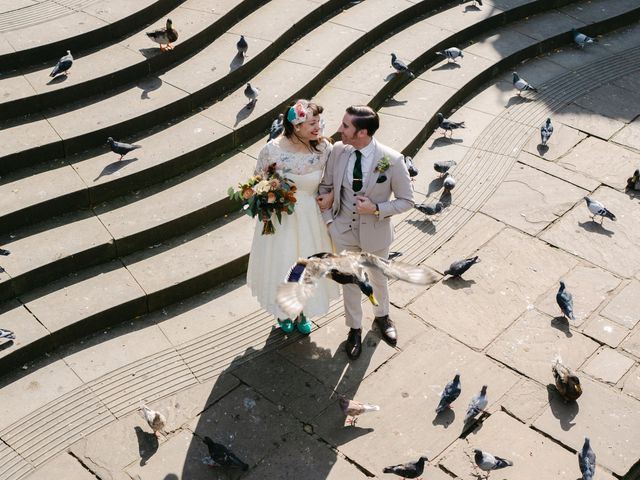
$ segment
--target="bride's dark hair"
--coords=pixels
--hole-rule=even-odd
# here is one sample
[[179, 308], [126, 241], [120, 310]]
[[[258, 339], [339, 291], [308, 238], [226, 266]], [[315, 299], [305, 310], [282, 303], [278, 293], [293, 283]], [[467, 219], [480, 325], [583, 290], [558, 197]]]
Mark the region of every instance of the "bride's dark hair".
[[[298, 100], [291, 102], [284, 112], [283, 127], [284, 125], [284, 136], [290, 139], [293, 137], [297, 138], [300, 140], [295, 133], [295, 128], [288, 118], [289, 109], [302, 99], [298, 99]], [[319, 115], [323, 113], [324, 108], [320, 105], [313, 102], [308, 102], [308, 108], [313, 116]], [[312, 150], [316, 151], [320, 151], [317, 146], [324, 140], [330, 141], [327, 137], [321, 136], [319, 140], [310, 140], [309, 144]]]

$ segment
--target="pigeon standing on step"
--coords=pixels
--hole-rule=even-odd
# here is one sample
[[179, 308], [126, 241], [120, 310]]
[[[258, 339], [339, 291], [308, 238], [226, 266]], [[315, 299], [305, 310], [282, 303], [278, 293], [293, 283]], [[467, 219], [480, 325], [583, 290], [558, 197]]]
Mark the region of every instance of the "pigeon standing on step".
[[554, 378], [554, 382], [557, 390], [565, 402], [570, 402], [575, 401], [582, 395], [582, 390], [580, 381], [577, 375], [567, 367], [561, 363], [561, 358], [556, 358], [555, 363], [552, 364], [552, 371]]
[[616, 216], [610, 211], [601, 203], [595, 200], [590, 199], [588, 196], [584, 198], [587, 204], [589, 210], [593, 215], [591, 219], [595, 221], [595, 216], [601, 216], [601, 225], [605, 217], [611, 219], [612, 221], [616, 221]]
[[572, 295], [566, 288], [564, 281], [560, 281], [560, 286], [558, 291], [556, 295], [556, 299], [557, 303], [561, 310], [564, 316], [569, 319], [575, 321], [575, 317], [573, 309], [573, 300]]
[[437, 118], [439, 127], [444, 130], [444, 136], [448, 130], [452, 135], [454, 129], [465, 128], [465, 121], [459, 122], [454, 122], [444, 117], [444, 116], [441, 112], [437, 112]]
[[272, 140], [281, 135], [284, 131], [284, 125], [283, 120], [285, 115], [281, 113], [272, 123], [270, 130], [269, 135], [268, 141]]
[[144, 404], [140, 406], [140, 411], [150, 427], [151, 427], [156, 437], [160, 438], [160, 434], [164, 429], [166, 424], [166, 420], [165, 416], [161, 413], [150, 409]]
[[427, 215], [434, 215], [438, 214], [443, 210], [444, 206], [443, 202], [438, 202], [434, 204], [418, 204], [414, 205], [414, 208]]
[[407, 168], [410, 178], [416, 177], [418, 175], [419, 171], [415, 166], [412, 157], [408, 156], [405, 156], [404, 159], [405, 164]]
[[476, 415], [485, 410], [488, 404], [487, 391], [487, 385], [483, 385], [479, 394], [474, 396], [471, 400], [469, 404], [465, 415], [464, 422], [465, 425], [475, 418]]
[[141, 145], [131, 144], [115, 141], [112, 137], [108, 137], [107, 142], [110, 147], [111, 151], [115, 153], [120, 155], [119, 160], [122, 160], [125, 155], [134, 150], [142, 148]]
[[11, 340], [15, 340], [15, 333], [11, 331], [6, 329], [0, 328], [0, 339]]
[[572, 32], [574, 42], [578, 45], [578, 47], [582, 49], [587, 44], [591, 44], [595, 42], [596, 41], [594, 38], [590, 37], [585, 34], [579, 32], [574, 28], [573, 27]]
[[248, 50], [248, 43], [243, 35], [241, 35], [236, 45], [237, 47], [238, 55], [245, 57]]
[[2, 248], [0, 248], [0, 255], [5, 256], [6, 256], [10, 255], [10, 251]]
[[404, 73], [408, 74], [412, 78], [416, 77], [409, 69], [405, 62], [399, 59], [395, 53], [391, 53], [391, 66], [396, 70], [396, 74], [400, 74]]
[[449, 169], [457, 164], [458, 163], [453, 160], [442, 160], [438, 161], [434, 161], [434, 169], [435, 171], [441, 173], [440, 177], [441, 176], [447, 173]]
[[518, 96], [524, 91], [531, 91], [535, 92], [539, 91], [525, 80], [520, 77], [517, 72], [513, 72], [513, 83], [514, 87], [518, 90]]
[[250, 83], [247, 83], [246, 87], [244, 91], [244, 95], [249, 99], [249, 104], [248, 102], [247, 108], [251, 108], [257, 101], [257, 99], [260, 94], [260, 90], [256, 87], [252, 87]]
[[54, 77], [60, 74], [68, 75], [70, 69], [72, 65], [74, 60], [71, 54], [70, 50], [67, 50], [67, 54], [59, 59], [58, 63], [54, 67], [50, 74], [50, 77]]
[[249, 465], [240, 460], [233, 452], [223, 445], [215, 442], [209, 437], [205, 435], [204, 442], [207, 446], [209, 454], [215, 465], [223, 467], [236, 468], [246, 471], [249, 469]]
[[445, 269], [444, 275], [460, 276], [468, 270], [473, 265], [480, 262], [478, 255], [474, 257], [454, 262], [450, 266], [446, 271]]
[[443, 182], [443, 187], [446, 193], [452, 192], [451, 191], [456, 185], [456, 179], [449, 173], [447, 173], [445, 178]]
[[412, 479], [417, 479], [423, 474], [425, 462], [428, 462], [428, 458], [425, 456], [421, 456], [418, 461], [414, 462], [410, 462], [393, 466], [386, 467], [383, 469], [383, 473], [389, 473], [397, 475], [403, 478]]
[[484, 452], [479, 449], [474, 449], [474, 459], [477, 466], [482, 470], [488, 472], [487, 478], [492, 470], [502, 469], [513, 465], [512, 461], [493, 455], [487, 452]]
[[342, 410], [345, 415], [347, 415], [347, 419], [348, 421], [350, 416], [351, 418], [349, 422], [351, 425], [355, 425], [358, 416], [365, 413], [375, 411], [379, 411], [380, 407], [376, 405], [362, 403], [358, 401], [349, 399], [342, 395], [339, 398], [339, 403]]
[[627, 187], [625, 187], [629, 190], [633, 190], [640, 191], [640, 169], [636, 169], [631, 177], [627, 179]]
[[578, 452], [579, 467], [582, 474], [582, 480], [593, 480], [595, 473], [596, 460], [596, 456], [593, 450], [590, 445], [590, 439], [586, 436], [584, 442], [581, 452]]
[[464, 56], [463, 51], [456, 47], [451, 47], [439, 52], [436, 52], [436, 54], [446, 57], [449, 61], [453, 60], [455, 62], [457, 57], [463, 58]]
[[453, 379], [453, 380], [447, 383], [441, 395], [439, 403], [435, 411], [438, 414], [448, 409], [451, 405], [459, 396], [461, 392], [461, 388], [460, 375], [456, 374]]
[[554, 129], [550, 118], [547, 118], [546, 122], [542, 125], [540, 129], [541, 139], [541, 144], [542, 146], [546, 146], [548, 141], [552, 135], [553, 133], [553, 129]]

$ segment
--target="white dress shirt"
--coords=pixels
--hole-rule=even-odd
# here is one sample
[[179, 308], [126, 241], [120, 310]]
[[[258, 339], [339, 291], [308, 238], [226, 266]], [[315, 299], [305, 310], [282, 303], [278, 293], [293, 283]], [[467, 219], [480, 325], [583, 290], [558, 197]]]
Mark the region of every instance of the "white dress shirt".
[[[362, 155], [361, 159], [363, 189], [366, 182], [367, 176], [370, 172], [374, 160], [374, 156], [376, 149], [376, 141], [374, 137], [367, 146], [359, 149]], [[353, 174], [356, 158], [355, 149], [350, 155], [348, 162], [346, 174], [348, 182], [352, 184], [353, 182]]]

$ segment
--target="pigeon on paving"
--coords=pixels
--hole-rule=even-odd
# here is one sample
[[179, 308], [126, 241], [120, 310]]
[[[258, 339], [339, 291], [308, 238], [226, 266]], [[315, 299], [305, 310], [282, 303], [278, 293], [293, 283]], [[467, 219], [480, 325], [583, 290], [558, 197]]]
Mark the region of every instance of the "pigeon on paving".
[[486, 408], [488, 404], [487, 393], [487, 385], [483, 385], [481, 390], [479, 394], [474, 396], [470, 402], [467, 409], [464, 420], [465, 425], [473, 419], [477, 415]]
[[161, 413], [150, 409], [144, 404], [140, 406], [140, 410], [144, 418], [152, 429], [156, 437], [160, 437], [160, 433], [164, 428], [166, 424], [166, 420], [165, 416]]
[[636, 169], [631, 177], [627, 179], [627, 187], [625, 188], [633, 190], [640, 191], [640, 169]]
[[556, 299], [557, 303], [561, 310], [564, 316], [569, 319], [575, 321], [575, 317], [573, 309], [573, 303], [572, 294], [567, 290], [564, 282], [560, 280], [560, 286], [558, 291], [556, 295]]
[[441, 395], [439, 403], [435, 411], [438, 414], [444, 411], [449, 408], [454, 401], [460, 396], [461, 390], [460, 375], [456, 374], [451, 382], [447, 383]]
[[596, 456], [590, 445], [590, 439], [586, 437], [581, 451], [578, 453], [579, 467], [582, 474], [582, 480], [592, 480], [595, 475]]
[[0, 248], [0, 255], [5, 256], [6, 256], [10, 255], [10, 251], [2, 248]]
[[552, 365], [552, 370], [554, 377], [556, 388], [565, 402], [569, 402], [574, 401], [581, 396], [582, 392], [580, 381], [576, 374], [567, 367], [561, 363], [561, 361], [558, 357]]
[[484, 452], [479, 449], [474, 449], [474, 458], [475, 462], [481, 470], [489, 472], [487, 478], [492, 470], [502, 469], [513, 465], [512, 461], [493, 455], [487, 452]]
[[70, 50], [67, 50], [67, 54], [59, 59], [58, 63], [54, 67], [50, 74], [50, 77], [54, 77], [58, 75], [63, 73], [66, 75], [68, 74], [74, 60], [71, 54]]
[[474, 257], [454, 262], [450, 266], [444, 273], [444, 275], [460, 276], [468, 270], [474, 264], [480, 262], [479, 258], [480, 257], [476, 256]]
[[403, 478], [413, 479], [417, 479], [423, 474], [425, 462], [428, 462], [428, 458], [425, 456], [421, 456], [418, 461], [386, 467], [383, 469], [383, 473], [391, 473], [399, 476]]
[[243, 471], [247, 471], [249, 469], [249, 465], [240, 460], [233, 452], [223, 445], [215, 442], [209, 437], [205, 435], [204, 442], [207, 446], [210, 456], [215, 464], [222, 467], [239, 468]]
[[364, 413], [375, 411], [379, 411], [380, 407], [376, 405], [369, 404], [365, 404], [357, 401], [346, 398], [344, 395], [340, 395], [339, 399], [339, 403], [342, 410], [345, 415], [347, 415], [347, 419], [351, 416], [350, 423], [351, 425], [355, 425], [358, 416]]
[[237, 50], [239, 55], [246, 56], [246, 55], [248, 48], [248, 44], [244, 36], [242, 34], [236, 45], [237, 46]]
[[0, 339], [15, 340], [15, 333], [11, 331], [6, 329], [0, 328]]
[[445, 118], [441, 112], [437, 112], [437, 118], [439, 127], [444, 130], [444, 135], [448, 131], [452, 134], [454, 129], [465, 128], [465, 121], [459, 122], [454, 122], [450, 120]]
[[122, 160], [125, 155], [130, 152], [134, 150], [142, 148], [141, 145], [131, 144], [115, 141], [112, 137], [108, 137], [107, 142], [109, 144], [111, 151], [115, 153], [120, 155], [120, 160]]
[[434, 204], [419, 204], [413, 205], [416, 209], [427, 215], [432, 215], [439, 214], [443, 210], [444, 206], [442, 202], [438, 202]]
[[412, 157], [408, 156], [405, 156], [404, 159], [405, 164], [407, 167], [408, 172], [410, 177], [412, 178], [417, 176], [419, 172], [420, 171], [416, 168], [414, 163]]
[[595, 39], [577, 31], [574, 27], [572, 30], [573, 38], [574, 42], [581, 48], [584, 48], [585, 45], [594, 43], [597, 40]]
[[550, 118], [547, 118], [546, 122], [542, 125], [540, 129], [541, 139], [541, 144], [542, 146], [546, 146], [548, 141], [552, 135], [553, 133], [553, 126]]
[[395, 53], [391, 53], [391, 66], [395, 69], [397, 74], [406, 73], [412, 78], [414, 78], [414, 74], [410, 71], [406, 63], [399, 59]]
[[447, 173], [445, 178], [443, 182], [443, 187], [445, 191], [446, 192], [450, 192], [454, 187], [455, 189], [456, 182], [455, 178], [449, 173]]
[[518, 72], [513, 72], [513, 83], [514, 87], [518, 90], [518, 95], [520, 95], [522, 91], [530, 91], [537, 92], [538, 90], [527, 82], [527, 81], [521, 78], [517, 73]]
[[605, 217], [611, 219], [612, 221], [616, 221], [616, 216], [611, 212], [601, 203], [595, 200], [593, 200], [588, 197], [584, 197], [587, 204], [588, 208], [593, 215], [591, 219], [595, 221], [595, 216], [601, 216], [601, 225]]
[[244, 91], [244, 95], [249, 99], [249, 103], [247, 106], [248, 108], [256, 102], [260, 92], [259, 88], [253, 87], [248, 82]]
[[453, 160], [442, 160], [438, 161], [434, 161], [434, 170], [442, 175], [446, 174], [451, 167], [457, 165], [457, 164], [458, 163]]
[[455, 62], [457, 57], [463, 58], [464, 56], [463, 51], [456, 47], [451, 47], [439, 52], [436, 52], [436, 54], [441, 55], [447, 58], [449, 62], [451, 59]]
[[270, 130], [268, 141], [272, 140], [278, 137], [284, 130], [284, 125], [283, 120], [285, 115], [281, 113], [272, 123]]

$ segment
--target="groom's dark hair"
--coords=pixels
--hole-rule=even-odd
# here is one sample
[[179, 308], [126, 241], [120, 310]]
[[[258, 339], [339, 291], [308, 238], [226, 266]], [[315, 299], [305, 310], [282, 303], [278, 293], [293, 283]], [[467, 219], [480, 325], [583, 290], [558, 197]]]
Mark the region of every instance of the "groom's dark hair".
[[346, 113], [354, 117], [353, 120], [353, 124], [357, 130], [367, 130], [368, 136], [373, 136], [379, 127], [379, 117], [376, 111], [366, 105], [353, 105], [346, 108]]

